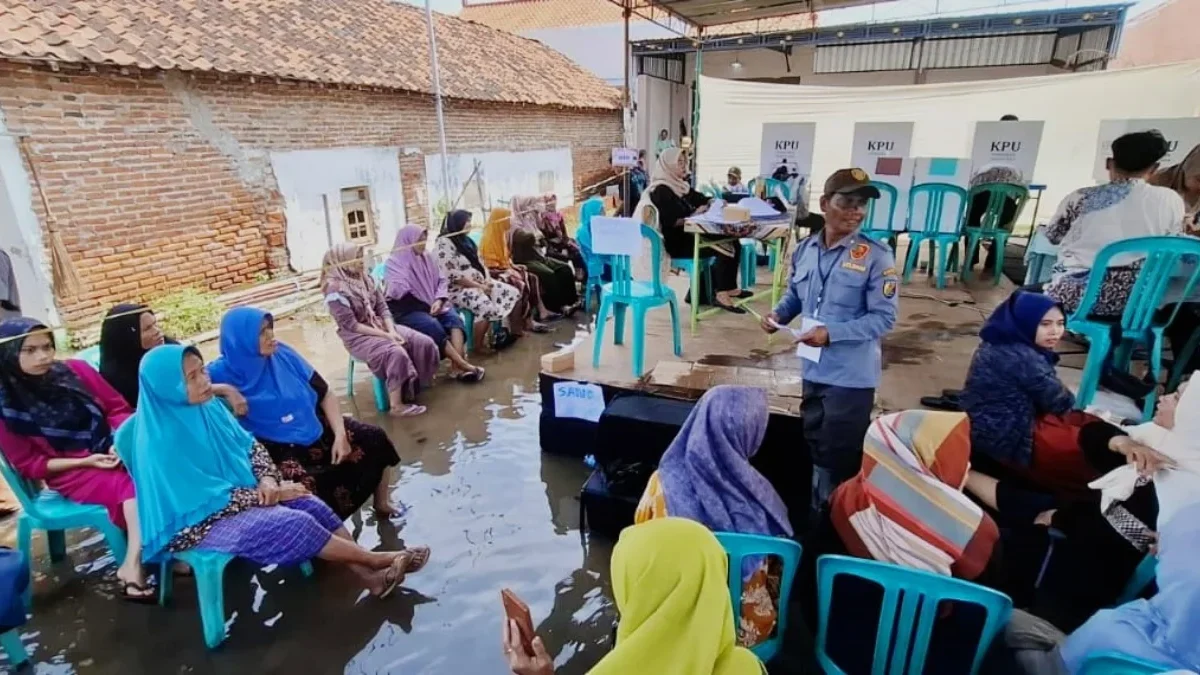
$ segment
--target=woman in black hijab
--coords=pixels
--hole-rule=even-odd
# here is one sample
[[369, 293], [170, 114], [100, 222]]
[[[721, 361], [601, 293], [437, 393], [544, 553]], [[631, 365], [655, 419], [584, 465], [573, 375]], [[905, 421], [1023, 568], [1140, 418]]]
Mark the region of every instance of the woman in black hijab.
[[110, 309], [102, 323], [100, 337], [100, 373], [122, 396], [132, 407], [136, 407], [139, 392], [138, 371], [142, 357], [151, 349], [165, 343], [177, 344], [175, 340], [165, 337], [158, 325], [157, 318], [151, 309], [143, 305], [126, 303], [116, 305]]

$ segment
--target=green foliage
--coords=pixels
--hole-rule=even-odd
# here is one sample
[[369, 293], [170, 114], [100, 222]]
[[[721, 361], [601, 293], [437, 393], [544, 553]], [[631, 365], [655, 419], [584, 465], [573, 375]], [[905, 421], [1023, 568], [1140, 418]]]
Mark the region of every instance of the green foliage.
[[180, 339], [184, 339], [216, 328], [224, 311], [216, 293], [193, 287], [186, 287], [153, 299], [148, 303], [157, 313], [164, 334]]

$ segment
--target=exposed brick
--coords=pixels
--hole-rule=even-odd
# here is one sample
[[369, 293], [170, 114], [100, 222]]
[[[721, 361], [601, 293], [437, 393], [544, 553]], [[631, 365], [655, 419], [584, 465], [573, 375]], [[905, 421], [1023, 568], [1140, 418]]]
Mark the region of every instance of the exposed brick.
[[[398, 160], [407, 217], [412, 222], [426, 225], [427, 201], [424, 153], [440, 152], [433, 99], [417, 94], [210, 75], [192, 77], [137, 71], [127, 74], [101, 66], [93, 73], [67, 67], [56, 73], [39, 66], [0, 60], [0, 104], [10, 133], [24, 136], [60, 233], [82, 283], [78, 296], [56, 298], [69, 327], [90, 323], [115, 302], [138, 300], [196, 284], [218, 291], [252, 282], [285, 259], [286, 221], [283, 202], [268, 160], [269, 152], [319, 148], [400, 146], [419, 150]], [[620, 112], [446, 100], [446, 136], [450, 153], [571, 147], [575, 189], [596, 182], [608, 172], [609, 149], [622, 141]], [[35, 191], [32, 207], [46, 229], [47, 216]]]

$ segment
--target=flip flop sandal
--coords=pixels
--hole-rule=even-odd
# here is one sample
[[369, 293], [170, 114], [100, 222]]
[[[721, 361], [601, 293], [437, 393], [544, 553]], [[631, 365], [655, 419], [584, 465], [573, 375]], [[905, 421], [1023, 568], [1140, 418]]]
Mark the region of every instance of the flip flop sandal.
[[725, 305], [718, 302], [716, 306], [723, 310], [736, 314], [746, 314], [747, 310], [741, 307], [734, 305]]
[[[140, 584], [133, 582], [123, 582], [122, 600], [135, 604], [157, 604], [157, 593], [154, 593], [155, 589], [147, 584]], [[132, 595], [128, 592], [131, 588], [140, 593], [148, 593], [145, 595]]]
[[535, 333], [541, 334], [545, 334], [553, 332], [554, 328], [547, 326], [543, 324], [533, 326], [530, 330]]
[[378, 597], [382, 600], [390, 596], [399, 585], [405, 580], [406, 576], [405, 570], [412, 558], [411, 554], [407, 559], [403, 553], [392, 562], [385, 574], [385, 587]]
[[426, 566], [431, 556], [431, 551], [429, 547], [425, 546], [419, 546], [405, 551], [412, 554], [404, 570], [405, 574], [414, 573], [418, 572]]
[[454, 379], [459, 382], [472, 384], [477, 383], [482, 379], [482, 373], [478, 370], [474, 370], [472, 371], [459, 373], [454, 375]]
[[427, 411], [426, 407], [421, 405], [411, 404], [402, 411], [393, 416], [402, 418], [419, 416], [423, 414]]
[[558, 313], [550, 312], [540, 318], [541, 321], [544, 322], [556, 321], [562, 318], [562, 314]]

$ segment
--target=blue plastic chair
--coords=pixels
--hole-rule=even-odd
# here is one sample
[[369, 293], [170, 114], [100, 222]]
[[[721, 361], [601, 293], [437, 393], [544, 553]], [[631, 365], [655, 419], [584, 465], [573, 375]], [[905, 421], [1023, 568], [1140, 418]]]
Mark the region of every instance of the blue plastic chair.
[[[1023, 185], [1007, 183], [984, 183], [971, 188], [967, 197], [968, 204], [973, 203], [978, 194], [988, 194], [988, 202], [986, 210], [978, 227], [970, 226], [964, 228], [968, 240], [962, 272], [962, 277], [969, 281], [972, 269], [971, 263], [979, 246], [982, 241], [993, 240], [998, 248], [995, 255], [995, 266], [993, 285], [998, 285], [1002, 275], [1006, 245], [1014, 224], [1029, 198], [1029, 189]], [[1016, 208], [1010, 221], [1002, 223], [1001, 219], [1005, 205], [1009, 200], [1016, 201]]]
[[1115, 652], [1103, 652], [1093, 655], [1089, 655], [1083, 665], [1079, 675], [1155, 675], [1175, 670], [1173, 667], [1154, 663]]
[[20, 627], [10, 630], [0, 635], [0, 648], [7, 654], [11, 668], [15, 671], [20, 666], [30, 660], [29, 654], [21, 640], [20, 633]]
[[800, 544], [789, 539], [739, 533], [717, 532], [715, 536], [729, 555], [728, 580], [735, 626], [740, 625], [741, 614], [742, 576], [742, 560], [748, 557], [775, 555], [781, 559], [783, 568], [776, 626], [773, 635], [768, 639], [753, 646], [751, 650], [764, 664], [776, 655], [782, 646], [787, 622], [789, 600], [795, 575], [799, 567], [802, 551]]
[[[159, 604], [164, 606], [171, 600], [173, 581], [171, 565], [175, 559], [190, 565], [194, 575], [205, 643], [212, 650], [221, 644], [226, 636], [223, 577], [225, 568], [236, 556], [220, 552], [191, 550], [168, 555], [159, 561]], [[313, 574], [312, 562], [304, 562], [299, 567], [307, 578]]]
[[[715, 257], [700, 258], [701, 273], [702, 275], [702, 288], [704, 292], [704, 298], [703, 302], [710, 304], [713, 302], [714, 291], [712, 283], [712, 268], [715, 262]], [[678, 269], [689, 275], [689, 280], [693, 272], [692, 268], [693, 258], [671, 258], [670, 267]]]
[[593, 354], [593, 367], [599, 366], [607, 317], [610, 313], [614, 315], [614, 345], [624, 344], [625, 313], [627, 308], [633, 310], [633, 372], [636, 378], [642, 376], [644, 361], [645, 315], [648, 310], [665, 304], [669, 305], [672, 325], [674, 354], [679, 357], [682, 353], [678, 303], [675, 293], [661, 279], [660, 261], [663, 254], [663, 245], [660, 235], [647, 225], [641, 224], [641, 236], [651, 241], [651, 262], [653, 273], [651, 282], [632, 280], [630, 256], [613, 256], [613, 281], [602, 286], [600, 310], [597, 315]]
[[[895, 253], [897, 246], [899, 233], [904, 231], [905, 223], [901, 223], [896, 228], [895, 214], [898, 203], [898, 190], [891, 184], [871, 180], [870, 185], [875, 187], [881, 192], [881, 199], [869, 200], [863, 226], [861, 233], [881, 243], [887, 243]], [[886, 203], [886, 209], [880, 207], [880, 202]]]
[[884, 594], [877, 631], [871, 675], [919, 675], [923, 672], [930, 640], [942, 600], [979, 605], [987, 612], [970, 673], [976, 673], [993, 640], [1008, 622], [1011, 614], [1012, 600], [1006, 595], [963, 580], [876, 561], [837, 555], [824, 555], [817, 560], [819, 604], [819, 624], [816, 651], [818, 660], [825, 672], [835, 675], [846, 675], [826, 653], [828, 622], [833, 597], [834, 581], [839, 575], [847, 575], [875, 582], [884, 588]]
[[[1162, 350], [1165, 329], [1176, 317], [1178, 306], [1163, 321], [1155, 317], [1175, 279], [1185, 279], [1181, 297], [1187, 297], [1200, 279], [1200, 265], [1195, 265], [1188, 277], [1177, 277], [1184, 256], [1200, 261], [1200, 241], [1189, 237], [1166, 237], [1133, 238], [1109, 244], [1098, 253], [1089, 277], [1086, 291], [1077, 309], [1068, 319], [1067, 330], [1084, 335], [1089, 341], [1088, 355], [1076, 397], [1078, 409], [1085, 409], [1093, 401], [1104, 366], [1110, 359], [1115, 367], [1126, 368], [1134, 345], [1145, 345], [1149, 356], [1150, 373], [1156, 382], [1162, 369]], [[1098, 299], [1104, 276], [1114, 257], [1145, 256], [1125, 308], [1119, 320], [1092, 318], [1092, 311]], [[1154, 412], [1158, 389], [1145, 396], [1144, 418], [1149, 420]]]
[[[930, 268], [934, 266], [934, 255], [937, 254], [937, 288], [941, 289], [945, 288], [945, 275], [948, 265], [948, 255], [950, 248], [956, 247], [960, 238], [967, 201], [967, 192], [961, 187], [944, 183], [925, 183], [914, 186], [909, 195], [908, 208], [910, 220], [915, 212], [914, 207], [920, 197], [924, 197], [927, 201], [924, 223], [920, 224], [911, 221], [908, 229], [910, 241], [903, 274], [903, 282], [908, 283], [918, 258], [921, 244], [928, 241], [931, 247]], [[957, 210], [954, 219], [956, 225], [954, 231], [948, 232], [940, 230], [947, 196], [957, 197]]]
[[52, 490], [40, 488], [35, 482], [27, 480], [19, 475], [0, 451], [0, 473], [22, 506], [17, 525], [17, 547], [30, 563], [31, 579], [24, 595], [25, 607], [31, 607], [32, 595], [32, 535], [35, 530], [45, 530], [49, 554], [52, 562], [58, 562], [65, 558], [66, 551], [65, 530], [83, 527], [95, 529], [103, 534], [118, 565], [122, 563], [127, 549], [126, 537], [123, 531], [110, 521], [107, 510], [103, 506], [79, 504], [69, 500]]

